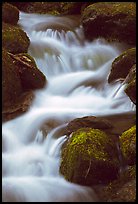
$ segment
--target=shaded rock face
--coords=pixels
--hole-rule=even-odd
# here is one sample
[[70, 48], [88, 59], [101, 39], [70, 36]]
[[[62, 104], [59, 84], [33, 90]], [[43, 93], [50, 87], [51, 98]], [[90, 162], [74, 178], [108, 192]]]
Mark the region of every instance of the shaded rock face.
[[16, 54], [26, 52], [28, 51], [28, 49], [30, 42], [28, 37], [24, 31], [17, 26], [11, 25], [12, 24], [2, 23], [2, 47], [6, 49], [8, 51], [14, 54]]
[[125, 93], [126, 93], [134, 104], [136, 104], [136, 65], [137, 64], [133, 65], [128, 75], [125, 80], [125, 83], [127, 83], [127, 85], [125, 89]]
[[84, 33], [86, 37], [88, 40], [92, 40], [99, 37], [103, 37], [107, 39], [108, 40], [115, 40], [129, 44], [135, 44], [136, 38], [136, 4], [133, 2], [104, 2], [99, 2], [89, 6], [83, 11], [82, 16], [82, 24], [84, 28]]
[[98, 186], [94, 187], [95, 189], [95, 191], [99, 197], [101, 201], [106, 202], [134, 202], [136, 199], [136, 166], [132, 166], [127, 169], [120, 175], [118, 179], [114, 181], [103, 187], [104, 186], [100, 187]]
[[59, 15], [65, 14], [64, 15], [80, 14], [81, 12], [81, 7], [85, 5], [85, 3], [83, 2], [26, 2], [28, 3], [22, 2], [24, 3], [16, 2], [12, 2], [12, 4], [16, 6], [19, 10], [29, 13], [35, 13], [46, 14], [46, 13], [54, 15]]
[[12, 59], [11, 58], [4, 49], [2, 52], [2, 109], [3, 109], [13, 103], [19, 96], [22, 92], [22, 88], [19, 75], [14, 68]]
[[14, 63], [17, 67], [18, 72], [20, 77], [22, 86], [24, 91], [31, 90], [39, 89], [44, 87], [46, 83], [46, 79], [43, 73], [38, 69], [34, 60], [31, 56], [25, 53], [22, 53], [15, 56], [14, 57]]
[[2, 20], [3, 22], [15, 25], [17, 25], [17, 23], [19, 19], [19, 10], [15, 7], [12, 5], [7, 3], [3, 3], [2, 8]]
[[64, 176], [69, 181], [83, 185], [87, 185], [91, 186], [97, 184], [103, 184], [107, 183], [112, 180], [116, 179], [118, 175], [119, 166], [117, 154], [116, 146], [112, 139], [108, 136], [104, 132], [97, 129], [87, 128], [82, 128], [71, 134], [64, 147], [62, 151], [61, 158], [61, 162], [60, 171]]
[[136, 162], [136, 125], [127, 130], [121, 135], [119, 139], [120, 139], [120, 147], [126, 162], [129, 165], [134, 165]]
[[128, 74], [131, 68], [136, 62], [136, 48], [133, 48], [129, 49], [124, 52], [113, 61], [111, 71], [109, 75], [108, 80], [109, 83], [117, 79], [122, 78], [126, 78], [126, 77]]
[[11, 119], [17, 116], [21, 113], [26, 111], [32, 102], [33, 96], [32, 90], [38, 89], [44, 87], [44, 86], [46, 82], [45, 76], [38, 70], [32, 57], [27, 54], [21, 53], [23, 54], [14, 55], [8, 52], [4, 49], [3, 48], [2, 57], [2, 113], [3, 121], [9, 119]]
[[101, 119], [94, 116], [86, 116], [86, 117], [74, 119], [73, 121], [69, 122], [67, 126], [65, 131], [66, 133], [66, 135], [70, 135], [73, 132], [81, 128], [85, 128], [88, 127], [96, 129], [106, 130], [107, 129], [111, 129], [112, 127], [112, 126], [109, 121], [105, 119]]

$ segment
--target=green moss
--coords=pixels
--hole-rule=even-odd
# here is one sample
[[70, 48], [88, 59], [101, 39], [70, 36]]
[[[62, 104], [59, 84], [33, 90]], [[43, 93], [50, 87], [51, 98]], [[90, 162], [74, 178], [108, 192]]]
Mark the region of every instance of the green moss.
[[136, 158], [136, 125], [132, 127], [124, 132], [120, 137], [120, 142], [121, 150], [128, 165], [132, 165], [135, 164], [136, 160], [135, 162]]
[[24, 31], [17, 26], [14, 26], [9, 24], [3, 23], [2, 26], [2, 46], [10, 52], [14, 54], [25, 52], [27, 52], [29, 45], [30, 42], [29, 39]]
[[12, 5], [7, 3], [3, 3], [2, 8], [2, 20], [3, 22], [11, 24], [16, 25], [19, 19], [19, 10], [15, 7]]
[[82, 128], [73, 133], [71, 137], [69, 139], [67, 143], [65, 148], [63, 149], [62, 156], [61, 166], [60, 170], [67, 180], [81, 184], [87, 185], [91, 185], [99, 183], [105, 183], [115, 178], [116, 178], [118, 170], [118, 162], [116, 148], [111, 139], [104, 132], [97, 129], [86, 128]]

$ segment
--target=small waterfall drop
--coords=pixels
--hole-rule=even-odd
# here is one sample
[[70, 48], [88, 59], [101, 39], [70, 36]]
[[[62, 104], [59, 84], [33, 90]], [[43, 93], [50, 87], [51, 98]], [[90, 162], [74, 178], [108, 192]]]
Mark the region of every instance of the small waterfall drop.
[[[2, 125], [2, 194], [3, 202], [93, 202], [98, 200], [92, 189], [87, 187], [77, 185], [66, 181], [59, 172], [60, 158], [60, 152], [62, 145], [66, 139], [66, 135], [63, 134], [61, 130], [65, 127], [65, 123], [74, 118], [92, 115], [98, 116], [122, 113], [135, 111], [129, 98], [127, 97], [121, 88], [114, 98], [113, 96], [120, 86], [120, 82], [116, 82], [112, 84], [108, 84], [107, 80], [111, 67], [112, 61], [122, 52], [122, 48], [118, 47], [103, 40], [98, 39], [90, 43], [85, 40], [82, 27], [79, 24], [76, 18], [64, 17], [55, 17], [50, 15], [28, 14], [20, 12], [20, 17], [19, 24], [26, 32], [31, 42], [28, 52], [35, 60], [38, 67], [46, 76], [48, 81], [47, 86], [40, 90], [35, 91], [35, 98], [28, 112], [10, 121], [6, 122]], [[41, 130], [41, 126], [51, 120], [56, 120], [60, 122], [60, 127], [55, 125], [51, 131], [45, 136]]]

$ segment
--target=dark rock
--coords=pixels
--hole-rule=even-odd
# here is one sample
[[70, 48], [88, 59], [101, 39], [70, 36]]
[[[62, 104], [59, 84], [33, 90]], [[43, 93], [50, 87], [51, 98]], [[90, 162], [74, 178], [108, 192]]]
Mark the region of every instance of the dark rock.
[[110, 41], [114, 40], [117, 41], [124, 42], [128, 44], [133, 44], [134, 46], [136, 39], [136, 4], [133, 2], [98, 2], [87, 7], [84, 11], [82, 15], [82, 24], [84, 28], [84, 33], [86, 37], [88, 40], [92, 40], [96, 38], [101, 37], [105, 38]]
[[2, 26], [2, 47], [6, 49], [8, 51], [14, 54], [16, 54], [26, 52], [28, 51], [28, 49], [30, 42], [28, 37], [24, 31], [20, 28], [17, 26], [12, 25], [5, 23], [3, 23]]
[[128, 74], [131, 68], [136, 62], [136, 48], [133, 48], [129, 49], [124, 52], [113, 61], [111, 71], [109, 75], [108, 81], [109, 83], [117, 79], [122, 78], [126, 78], [126, 77]]
[[126, 94], [127, 94], [133, 103], [136, 104], [136, 64], [134, 65], [133, 66], [130, 71], [128, 75], [125, 80], [125, 83], [127, 83], [127, 85], [125, 89]]
[[90, 127], [90, 128], [99, 129], [103, 130], [110, 129], [113, 127], [109, 121], [105, 119], [103, 119], [93, 116], [88, 116], [81, 118], [77, 118], [70, 122], [68, 124], [66, 128], [66, 131], [65, 131], [67, 135], [69, 135], [73, 132], [81, 128]]
[[21, 81], [22, 87], [24, 91], [39, 89], [44, 87], [46, 83], [46, 79], [43, 73], [38, 69], [34, 60], [29, 54], [25, 53], [23, 53], [16, 55], [12, 55], [14, 59], [14, 63], [17, 67]]
[[3, 109], [8, 106], [9, 106], [16, 101], [16, 99], [20, 96], [22, 92], [22, 88], [20, 78], [18, 73], [14, 66], [12, 58], [9, 56], [7, 52], [3, 49], [2, 54], [2, 109]]
[[127, 169], [120, 175], [118, 179], [105, 186], [95, 186], [94, 189], [96, 193], [99, 197], [101, 201], [106, 202], [135, 202], [136, 198], [136, 166], [132, 166]]
[[2, 6], [2, 20], [3, 22], [15, 25], [17, 25], [17, 23], [19, 19], [19, 10], [15, 7], [12, 5], [8, 3], [4, 3]]

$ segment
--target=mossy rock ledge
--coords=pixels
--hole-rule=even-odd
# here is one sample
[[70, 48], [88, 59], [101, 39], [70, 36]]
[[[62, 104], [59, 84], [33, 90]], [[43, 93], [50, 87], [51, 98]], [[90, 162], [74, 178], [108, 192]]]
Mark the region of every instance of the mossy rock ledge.
[[119, 137], [120, 141], [120, 147], [123, 155], [126, 162], [126, 164], [130, 165], [134, 165], [136, 162], [136, 125], [134, 125], [134, 126], [122, 133], [123, 134]]
[[115, 143], [112, 140], [107, 134], [102, 131], [97, 129], [87, 128], [82, 128], [72, 133], [64, 145], [61, 154], [61, 159], [60, 172], [65, 178], [66, 179], [71, 182], [90, 186], [98, 184], [105, 184], [117, 178], [119, 169], [119, 164], [117, 151]]
[[87, 39], [89, 40], [93, 40], [96, 38], [101, 37], [105, 38], [110, 41], [115, 41], [124, 42], [131, 45], [135, 45], [136, 39], [136, 4], [133, 2], [99, 2], [93, 4], [89, 6], [83, 11], [82, 16], [82, 24], [84, 28], [84, 33]]
[[19, 10], [14, 6], [8, 3], [3, 3], [2, 8], [2, 20], [3, 22], [15, 25], [17, 25], [17, 23], [19, 19]]

